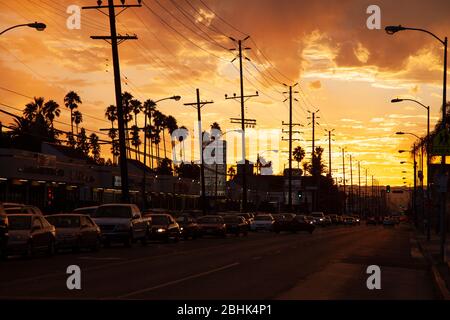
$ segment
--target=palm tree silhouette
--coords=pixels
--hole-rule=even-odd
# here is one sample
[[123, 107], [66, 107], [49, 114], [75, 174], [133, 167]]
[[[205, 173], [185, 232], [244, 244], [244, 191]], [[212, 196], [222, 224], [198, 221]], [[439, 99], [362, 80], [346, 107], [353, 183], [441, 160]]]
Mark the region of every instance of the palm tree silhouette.
[[78, 129], [80, 124], [83, 122], [83, 117], [81, 112], [77, 110], [73, 112], [72, 117], [72, 122], [75, 123], [76, 127], [76, 132], [78, 136], [79, 131]]
[[[165, 115], [158, 110], [153, 111], [153, 120], [155, 128], [154, 136], [153, 138], [157, 149], [156, 151], [159, 162], [159, 144], [161, 140], [160, 134], [162, 130], [163, 136], [164, 139]], [[165, 153], [165, 149], [164, 147], [164, 151]]]
[[126, 139], [126, 143], [128, 151], [128, 157], [131, 158], [130, 144], [129, 135], [128, 125], [132, 118], [131, 112], [132, 112], [131, 104], [131, 100], [133, 100], [133, 96], [128, 92], [124, 92], [122, 95], [123, 114], [124, 120]]
[[153, 153], [152, 132], [152, 114], [155, 110], [156, 108], [156, 104], [153, 100], [149, 99], [144, 102], [143, 106], [144, 120], [144, 159], [146, 159], [147, 155], [147, 140], [150, 140], [150, 145], [151, 163], [151, 167], [153, 170]]
[[[177, 120], [172, 116], [167, 116], [165, 120], [165, 126], [170, 136], [171, 148], [171, 150], [173, 150], [174, 144], [174, 142], [171, 137], [174, 131], [178, 129]], [[172, 156], [173, 158], [173, 155]]]
[[54, 120], [55, 118], [60, 116], [61, 110], [59, 104], [53, 100], [48, 100], [44, 105], [43, 109], [43, 113], [45, 117], [50, 123], [52, 130], [54, 130]]
[[66, 107], [69, 109], [70, 109], [71, 115], [71, 130], [72, 134], [74, 133], [73, 126], [73, 113], [75, 109], [77, 109], [79, 104], [82, 104], [82, 102], [79, 96], [76, 92], [72, 91], [69, 91], [64, 98], [64, 102]]
[[106, 108], [105, 115], [105, 116], [111, 123], [111, 128], [109, 131], [108, 135], [111, 139], [112, 146], [111, 149], [112, 154], [113, 158], [113, 163], [115, 164], [116, 162], [115, 156], [116, 157], [114, 146], [114, 140], [116, 139], [116, 135], [117, 133], [114, 127], [114, 123], [117, 119], [117, 109], [115, 105], [111, 105]]
[[96, 163], [99, 163], [100, 161], [100, 150], [99, 137], [94, 133], [92, 133], [89, 138], [90, 146], [91, 151], [93, 159]]
[[300, 162], [304, 159], [305, 155], [305, 151], [301, 146], [297, 146], [294, 150], [293, 152], [293, 156], [294, 160], [298, 163], [298, 168], [300, 168]]
[[184, 126], [180, 126], [182, 127], [178, 128], [183, 130], [179, 136], [178, 141], [183, 144], [182, 145], [180, 149], [180, 159], [184, 164], [185, 160], [185, 141], [189, 133], [188, 129]]
[[34, 97], [34, 100], [26, 105], [24, 111], [23, 109], [23, 114], [24, 118], [30, 121], [33, 121], [39, 114], [43, 115], [44, 103], [44, 98], [42, 97]]

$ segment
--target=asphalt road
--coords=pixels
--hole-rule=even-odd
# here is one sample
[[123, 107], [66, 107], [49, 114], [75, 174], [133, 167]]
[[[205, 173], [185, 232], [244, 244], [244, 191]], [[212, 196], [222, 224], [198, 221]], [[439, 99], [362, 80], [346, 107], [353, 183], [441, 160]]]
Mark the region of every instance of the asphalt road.
[[[428, 299], [434, 298], [431, 281], [427, 272], [424, 260], [412, 253], [408, 226], [389, 228], [381, 226], [360, 226], [350, 227], [340, 226], [317, 229], [313, 234], [295, 234], [251, 233], [247, 238], [230, 236], [225, 239], [208, 238], [169, 244], [151, 243], [147, 247], [137, 244], [130, 249], [117, 246], [96, 252], [64, 253], [54, 257], [37, 257], [32, 259], [14, 258], [0, 263], [0, 299], [178, 299], [182, 300], [201, 299]], [[381, 267], [382, 290], [368, 290], [366, 284], [366, 268], [370, 265], [377, 265]], [[68, 290], [66, 286], [66, 270], [69, 265], [77, 265], [81, 268], [82, 290]]]

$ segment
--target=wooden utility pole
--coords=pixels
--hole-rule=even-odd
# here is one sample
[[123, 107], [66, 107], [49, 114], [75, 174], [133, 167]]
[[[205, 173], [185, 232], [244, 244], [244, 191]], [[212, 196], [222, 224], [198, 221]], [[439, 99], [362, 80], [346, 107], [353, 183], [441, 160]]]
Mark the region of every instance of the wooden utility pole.
[[[88, 6], [82, 7], [82, 9], [89, 10], [95, 9], [100, 11], [109, 17], [110, 31], [110, 35], [106, 36], [91, 36], [92, 39], [99, 40], [104, 40], [110, 44], [112, 49], [113, 66], [114, 72], [115, 93], [116, 107], [117, 107], [119, 142], [119, 161], [121, 176], [121, 180], [122, 202], [127, 203], [130, 201], [129, 192], [127, 156], [124, 119], [124, 113], [122, 101], [121, 75], [119, 58], [118, 45], [124, 41], [137, 39], [137, 35], [129, 36], [130, 35], [123, 36], [117, 34], [116, 25], [116, 16], [115, 9], [118, 8], [122, 9], [119, 13], [129, 8], [142, 6], [140, 2], [134, 5], [125, 5], [123, 0], [121, 5], [115, 5], [113, 0], [108, 0], [108, 5], [102, 5], [102, 1], [97, 1], [98, 5], [96, 6]], [[104, 13], [101, 9], [107, 9], [109, 13]]]

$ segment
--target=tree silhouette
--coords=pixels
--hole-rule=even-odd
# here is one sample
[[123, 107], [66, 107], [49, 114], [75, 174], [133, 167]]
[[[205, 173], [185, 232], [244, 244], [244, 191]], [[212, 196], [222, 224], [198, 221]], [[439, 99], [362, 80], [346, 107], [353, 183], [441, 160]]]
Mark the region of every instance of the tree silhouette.
[[45, 117], [50, 123], [52, 130], [54, 130], [54, 119], [60, 116], [61, 110], [59, 104], [53, 100], [48, 100], [44, 105], [43, 109], [43, 113]]
[[82, 104], [82, 102], [79, 96], [76, 92], [72, 91], [69, 91], [64, 98], [64, 103], [67, 109], [68, 108], [70, 110], [71, 114], [71, 130], [72, 134], [74, 133], [73, 126], [73, 114], [74, 110], [78, 108], [79, 104]]
[[305, 155], [305, 151], [301, 146], [297, 146], [294, 150], [293, 152], [293, 156], [294, 160], [298, 163], [298, 168], [300, 168], [300, 162], [304, 159]]
[[90, 146], [91, 151], [93, 159], [98, 165], [100, 161], [100, 155], [101, 151], [99, 141], [99, 137], [94, 133], [92, 133], [89, 138]]
[[140, 146], [142, 142], [141, 143], [140, 136], [140, 131], [137, 125], [133, 125], [131, 128], [131, 142], [135, 149], [136, 150], [135, 155], [136, 160], [138, 160], [138, 157], [140, 153]]
[[73, 117], [72, 122], [75, 123], [76, 127], [76, 132], [78, 136], [79, 131], [78, 129], [80, 124], [83, 122], [83, 117], [81, 112], [77, 110], [75, 111], [74, 111], [72, 115]]
[[90, 147], [86, 133], [86, 131], [83, 127], [82, 129], [81, 127], [80, 132], [77, 136], [78, 136], [77, 143], [77, 149], [81, 151], [84, 155], [88, 156], [89, 155]]

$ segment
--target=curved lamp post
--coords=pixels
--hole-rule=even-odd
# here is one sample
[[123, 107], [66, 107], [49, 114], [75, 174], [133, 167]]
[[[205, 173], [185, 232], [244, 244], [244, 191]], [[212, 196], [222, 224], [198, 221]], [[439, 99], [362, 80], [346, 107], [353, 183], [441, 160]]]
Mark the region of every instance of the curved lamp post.
[[46, 24], [39, 22], [33, 22], [35, 23], [22, 24], [16, 25], [8, 28], [0, 32], [0, 36], [10, 30], [21, 27], [28, 27], [36, 29], [38, 31], [44, 31], [46, 28]]
[[[387, 26], [385, 30], [387, 34], [392, 35], [400, 31], [417, 31], [425, 33], [431, 36], [444, 46], [444, 57], [443, 61], [444, 65], [443, 72], [443, 93], [442, 116], [442, 129], [445, 130], [446, 126], [446, 116], [447, 112], [446, 108], [447, 100], [447, 93], [446, 89], [447, 83], [447, 59], [448, 43], [448, 39], [446, 36], [443, 40], [433, 33], [427, 30], [419, 28], [405, 27], [400, 25], [398, 26]], [[440, 195], [440, 225], [441, 229], [440, 250], [440, 257], [442, 262], [445, 262], [446, 258], [446, 193]], [[446, 156], [444, 152], [441, 158], [441, 174], [446, 175]], [[431, 223], [428, 221], [428, 225]]]
[[[143, 207], [144, 211], [146, 208], [146, 204], [147, 200], [146, 195], [146, 173], [147, 165], [146, 161], [147, 157], [147, 143], [146, 132], [145, 132], [147, 125], [147, 109], [145, 112], [146, 117], [145, 115], [144, 136], [144, 156], [143, 177], [143, 182], [142, 193]], [[178, 101], [181, 100], [181, 96], [175, 95], [173, 96], [164, 98], [154, 101], [155, 105], [161, 101], [170, 100]]]

